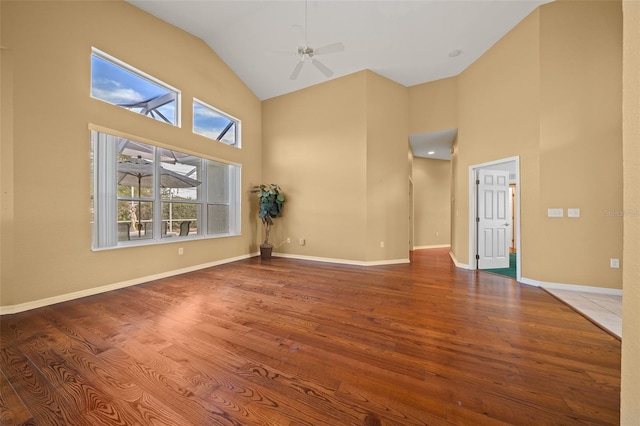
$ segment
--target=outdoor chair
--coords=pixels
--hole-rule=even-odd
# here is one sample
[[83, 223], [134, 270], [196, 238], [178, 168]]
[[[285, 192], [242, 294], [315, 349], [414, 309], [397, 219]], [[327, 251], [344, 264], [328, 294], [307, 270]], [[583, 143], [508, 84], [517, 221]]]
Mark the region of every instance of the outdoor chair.
[[130, 240], [130, 232], [129, 234], [130, 228], [130, 224], [128, 223], [118, 223], [118, 241]]
[[187, 236], [189, 233], [190, 229], [190, 225], [191, 221], [182, 221], [180, 225], [180, 231], [179, 236]]

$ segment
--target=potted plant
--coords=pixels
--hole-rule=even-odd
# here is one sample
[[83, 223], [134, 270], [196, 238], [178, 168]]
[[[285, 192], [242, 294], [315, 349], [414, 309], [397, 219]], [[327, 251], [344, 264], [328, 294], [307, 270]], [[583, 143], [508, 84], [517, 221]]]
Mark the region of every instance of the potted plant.
[[264, 226], [265, 236], [264, 242], [260, 246], [261, 258], [266, 259], [271, 257], [273, 246], [269, 240], [270, 231], [273, 225], [273, 218], [280, 217], [285, 199], [278, 184], [261, 184], [254, 187], [251, 192], [257, 194], [259, 199], [259, 216]]

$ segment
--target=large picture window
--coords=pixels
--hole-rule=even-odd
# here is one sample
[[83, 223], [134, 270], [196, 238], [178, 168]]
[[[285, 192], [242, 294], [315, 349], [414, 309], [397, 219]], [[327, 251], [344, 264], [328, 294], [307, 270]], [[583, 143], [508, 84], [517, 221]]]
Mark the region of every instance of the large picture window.
[[91, 93], [93, 97], [175, 126], [179, 126], [179, 111], [180, 91], [122, 62], [96, 49], [93, 49], [91, 59]]
[[240, 166], [215, 161], [133, 140], [92, 130], [91, 152], [92, 188], [93, 211], [92, 248], [97, 249], [171, 241], [181, 238], [202, 238], [235, 235], [239, 234], [239, 194]]

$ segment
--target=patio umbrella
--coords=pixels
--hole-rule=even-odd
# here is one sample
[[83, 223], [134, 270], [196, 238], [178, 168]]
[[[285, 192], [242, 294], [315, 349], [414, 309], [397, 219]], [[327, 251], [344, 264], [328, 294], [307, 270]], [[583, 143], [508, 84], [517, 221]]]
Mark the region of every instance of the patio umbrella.
[[[141, 187], [153, 187], [153, 175], [155, 167], [153, 163], [138, 156], [138, 158], [119, 162], [117, 166], [118, 176], [118, 184], [131, 187], [138, 186], [138, 197], [141, 197]], [[189, 188], [199, 186], [201, 182], [173, 171], [166, 169], [160, 166], [160, 188]], [[138, 222], [137, 227], [140, 238], [142, 225], [140, 221], [141, 215], [141, 203], [138, 199]]]

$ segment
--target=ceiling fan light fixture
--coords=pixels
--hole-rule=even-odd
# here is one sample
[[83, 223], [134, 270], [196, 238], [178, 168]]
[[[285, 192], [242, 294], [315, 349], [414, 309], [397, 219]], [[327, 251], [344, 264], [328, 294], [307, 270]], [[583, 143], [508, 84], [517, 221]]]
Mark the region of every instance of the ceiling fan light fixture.
[[298, 55], [304, 58], [305, 55], [309, 57], [312, 57], [314, 54], [314, 49], [308, 46], [300, 46], [297, 51]]

